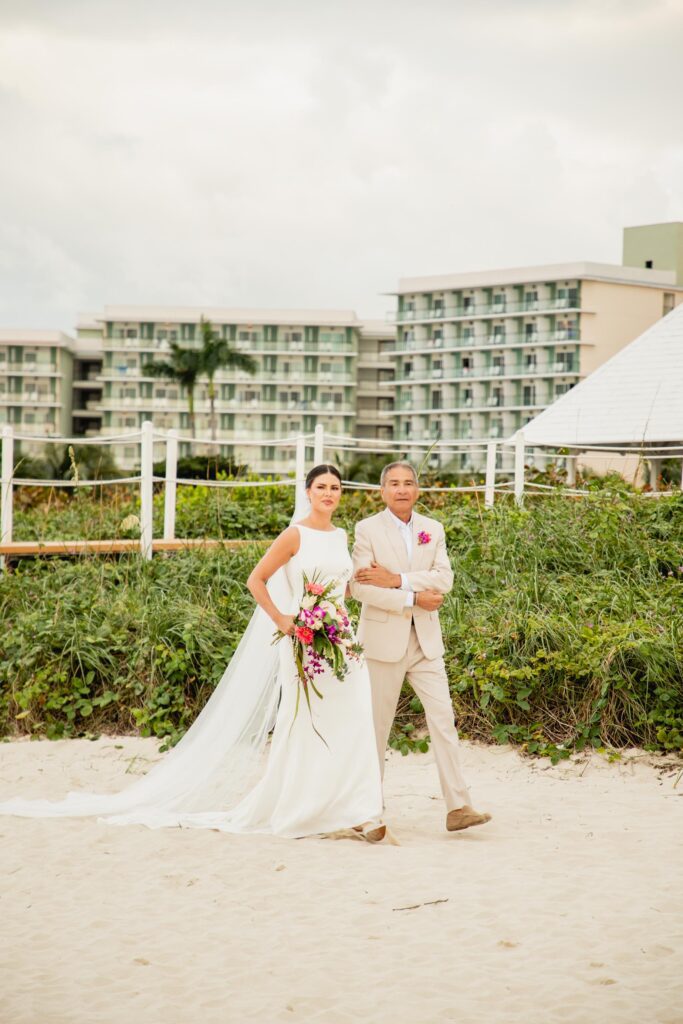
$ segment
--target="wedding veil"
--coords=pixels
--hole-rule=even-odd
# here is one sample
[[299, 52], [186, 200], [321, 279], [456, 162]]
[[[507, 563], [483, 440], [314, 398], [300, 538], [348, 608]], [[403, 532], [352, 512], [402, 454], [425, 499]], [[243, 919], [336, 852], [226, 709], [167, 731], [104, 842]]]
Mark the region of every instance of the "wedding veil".
[[[278, 668], [279, 656], [277, 645], [272, 644], [274, 627], [271, 619], [257, 607], [221, 680], [196, 720], [175, 747], [145, 775], [118, 793], [106, 794], [72, 790], [63, 800], [27, 799], [16, 797], [0, 803], [0, 814], [28, 817], [66, 817], [97, 816], [111, 824], [142, 824], [152, 828], [185, 824], [195, 827], [213, 827], [215, 815], [229, 811], [255, 783], [262, 769], [265, 744], [275, 718], [279, 694]], [[268, 582], [269, 593], [278, 608], [289, 609], [292, 597], [284, 566]], [[298, 482], [292, 523], [303, 518], [309, 509], [302, 483]]]

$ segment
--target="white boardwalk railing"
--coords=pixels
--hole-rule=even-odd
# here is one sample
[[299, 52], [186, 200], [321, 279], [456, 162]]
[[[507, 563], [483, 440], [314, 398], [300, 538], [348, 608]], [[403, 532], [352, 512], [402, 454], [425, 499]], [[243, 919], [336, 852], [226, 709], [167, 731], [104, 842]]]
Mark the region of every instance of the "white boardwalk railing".
[[[612, 461], [616, 455], [649, 462], [653, 479], [653, 493], [657, 493], [657, 473], [663, 458], [683, 459], [683, 445], [672, 443], [653, 448], [640, 446], [598, 447], [547, 447], [527, 445], [521, 431], [511, 440], [495, 439], [448, 441], [426, 439], [422, 440], [384, 441], [325, 434], [323, 425], [316, 426], [314, 434], [278, 439], [245, 439], [234, 442], [241, 447], [280, 447], [292, 449], [290, 476], [262, 480], [225, 480], [179, 479], [177, 475], [179, 441], [209, 447], [225, 446], [226, 440], [180, 438], [177, 430], [155, 431], [152, 421], [144, 421], [141, 430], [121, 435], [72, 438], [15, 434], [10, 424], [2, 427], [2, 457], [0, 493], [0, 557], [13, 540], [13, 493], [16, 486], [68, 487], [102, 487], [120, 484], [138, 484], [140, 491], [140, 552], [146, 560], [153, 556], [153, 495], [155, 483], [164, 483], [163, 541], [175, 540], [176, 499], [178, 486], [218, 487], [303, 486], [306, 472], [306, 449], [313, 439], [313, 464], [324, 462], [326, 448], [332, 458], [346, 452], [355, 455], [392, 455], [410, 458], [416, 466], [430, 457], [480, 456], [485, 463], [484, 482], [463, 486], [423, 488], [427, 492], [483, 493], [485, 507], [492, 508], [497, 494], [513, 493], [516, 503], [521, 504], [525, 495], [558, 491], [556, 487], [526, 480], [526, 457], [534, 451], [547, 460], [564, 462], [567, 472], [567, 484], [560, 489], [567, 495], [581, 495], [589, 492], [576, 489], [576, 466], [579, 458]], [[140, 452], [140, 474], [111, 479], [95, 480], [26, 479], [15, 476], [15, 441], [67, 445], [104, 445], [138, 443]], [[154, 442], [165, 444], [165, 477], [154, 477]], [[512, 471], [498, 466], [503, 452], [512, 455]], [[344, 480], [345, 485], [359, 489], [376, 489], [378, 485]], [[457, 471], [462, 475], [482, 476], [480, 472], [471, 469]]]

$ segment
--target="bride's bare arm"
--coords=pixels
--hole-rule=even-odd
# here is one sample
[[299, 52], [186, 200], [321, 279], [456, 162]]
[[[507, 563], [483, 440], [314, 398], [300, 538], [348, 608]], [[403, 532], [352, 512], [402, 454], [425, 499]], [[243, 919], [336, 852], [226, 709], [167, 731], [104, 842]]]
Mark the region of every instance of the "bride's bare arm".
[[279, 535], [253, 569], [247, 581], [247, 586], [258, 605], [269, 615], [276, 625], [283, 633], [292, 634], [294, 630], [294, 617], [283, 613], [276, 607], [267, 590], [266, 583], [275, 572], [286, 564], [299, 551], [300, 539], [299, 531], [293, 527], [289, 527]]

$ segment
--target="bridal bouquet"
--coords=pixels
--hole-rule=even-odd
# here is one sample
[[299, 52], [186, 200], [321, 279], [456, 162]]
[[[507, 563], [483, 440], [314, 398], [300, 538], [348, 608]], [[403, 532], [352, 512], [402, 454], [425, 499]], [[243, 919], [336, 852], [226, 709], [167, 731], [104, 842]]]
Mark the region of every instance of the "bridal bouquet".
[[[304, 593], [300, 607], [295, 617], [295, 633], [291, 636], [298, 683], [294, 721], [297, 716], [302, 692], [311, 713], [310, 689], [322, 700], [323, 694], [316, 685], [316, 677], [323, 674], [327, 665], [337, 680], [342, 681], [348, 672], [350, 660], [360, 661], [363, 649], [352, 633], [347, 609], [334, 595], [339, 589], [339, 582], [333, 579], [323, 583], [316, 571], [310, 580], [304, 572]], [[277, 630], [274, 641], [279, 641], [285, 634]]]

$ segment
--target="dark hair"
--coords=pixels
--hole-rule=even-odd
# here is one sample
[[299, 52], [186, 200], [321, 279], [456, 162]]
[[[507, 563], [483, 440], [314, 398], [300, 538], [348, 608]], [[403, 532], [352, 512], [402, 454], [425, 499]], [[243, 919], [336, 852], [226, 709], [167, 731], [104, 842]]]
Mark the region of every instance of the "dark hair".
[[312, 468], [308, 473], [305, 480], [305, 489], [309, 489], [317, 477], [329, 473], [333, 474], [339, 481], [341, 485], [342, 481], [341, 475], [336, 466], [328, 464], [321, 464]]

